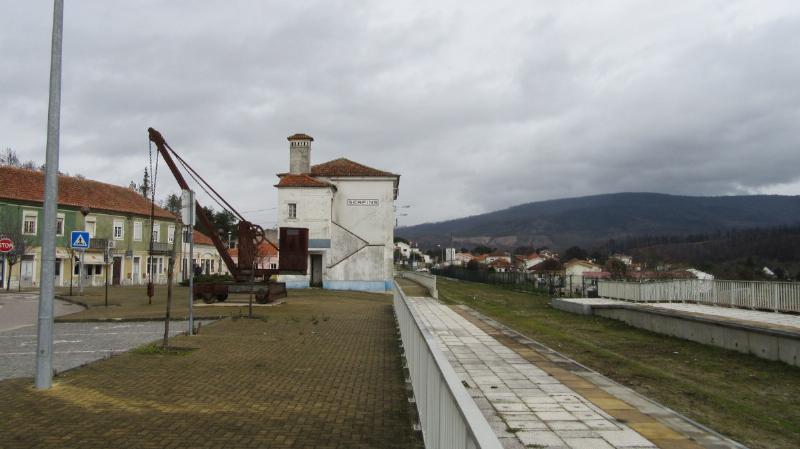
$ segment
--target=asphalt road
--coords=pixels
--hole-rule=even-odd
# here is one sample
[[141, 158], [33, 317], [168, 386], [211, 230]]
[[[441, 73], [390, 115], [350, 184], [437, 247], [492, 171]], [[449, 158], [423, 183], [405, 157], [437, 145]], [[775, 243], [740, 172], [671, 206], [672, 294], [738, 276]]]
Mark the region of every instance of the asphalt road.
[[[38, 309], [38, 292], [30, 292], [26, 293], [4, 293], [0, 294], [0, 332], [6, 331], [27, 326], [35, 325], [37, 321]], [[83, 307], [59, 300], [55, 300], [54, 305], [54, 316], [60, 316], [78, 312], [84, 310]]]
[[[54, 369], [58, 372], [126, 351], [137, 346], [163, 338], [164, 322], [103, 322], [81, 323], [54, 323]], [[35, 372], [37, 338], [36, 327], [38, 308], [38, 293], [2, 293], [0, 297], [0, 379], [19, 377], [32, 377]], [[83, 311], [83, 307], [56, 299], [54, 306], [55, 317]], [[188, 329], [188, 323], [172, 321], [170, 325], [170, 335], [174, 336]]]
[[[137, 346], [163, 338], [164, 322], [92, 322], [90, 323], [55, 323], [54, 334], [54, 369], [58, 372], [126, 351]], [[0, 333], [0, 379], [19, 377], [32, 377], [35, 372], [35, 359], [37, 342], [36, 327], [32, 325]], [[170, 335], [174, 336], [188, 329], [188, 322], [170, 322]]]

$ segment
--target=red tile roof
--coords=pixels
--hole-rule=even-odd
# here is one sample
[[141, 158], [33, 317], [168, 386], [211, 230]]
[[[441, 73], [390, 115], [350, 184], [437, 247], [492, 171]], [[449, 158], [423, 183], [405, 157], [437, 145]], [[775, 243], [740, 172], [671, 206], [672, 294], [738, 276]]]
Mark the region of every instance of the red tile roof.
[[376, 169], [357, 163], [345, 158], [340, 158], [327, 162], [312, 166], [310, 175], [314, 176], [333, 177], [398, 177], [398, 175], [388, 172]]
[[[278, 249], [272, 242], [267, 241], [261, 243], [258, 248], [258, 257], [278, 257]], [[229, 253], [231, 257], [238, 258], [238, 248], [229, 249]]]
[[[149, 216], [152, 203], [137, 192], [125, 187], [84, 179], [60, 175], [58, 179], [59, 196], [58, 201], [59, 206], [88, 207], [94, 210], [98, 210], [118, 212]], [[44, 196], [44, 172], [7, 166], [0, 166], [0, 198], [4, 199], [42, 203]], [[166, 210], [156, 206], [155, 213], [156, 217], [174, 219], [174, 215]]]
[[197, 230], [193, 230], [193, 241], [195, 244], [199, 244], [213, 246], [214, 244], [211, 238]]
[[293, 135], [286, 138], [290, 141], [295, 140], [305, 140], [314, 141], [313, 137], [303, 133], [297, 133]]
[[277, 187], [333, 187], [333, 185], [327, 182], [319, 180], [307, 174], [286, 174], [281, 176], [279, 183], [274, 186]]

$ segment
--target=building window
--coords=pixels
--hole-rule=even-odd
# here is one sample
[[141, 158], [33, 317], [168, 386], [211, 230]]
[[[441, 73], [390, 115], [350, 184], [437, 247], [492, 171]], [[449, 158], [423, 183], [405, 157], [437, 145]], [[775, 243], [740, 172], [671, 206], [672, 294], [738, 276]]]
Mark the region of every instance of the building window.
[[167, 242], [171, 244], [174, 242], [174, 235], [175, 229], [174, 225], [170, 225], [168, 228]]
[[85, 231], [89, 232], [90, 238], [94, 238], [95, 237], [96, 229], [96, 222], [94, 218], [90, 219], [87, 218], [85, 221]]
[[275, 263], [271, 263], [270, 266], [271, 269], [277, 269], [277, 264]]
[[113, 223], [113, 236], [114, 240], [123, 240], [124, 234], [124, 222], [122, 221], [115, 220]]
[[133, 225], [133, 239], [136, 241], [141, 241], [142, 239], [142, 222], [140, 221], [135, 221]]
[[61, 276], [61, 259], [56, 259], [55, 264], [55, 269], [54, 274], [56, 277]]
[[156, 223], [153, 227], [152, 236], [152, 240], [155, 242], [159, 242], [160, 226], [160, 224]]
[[63, 236], [64, 234], [64, 214], [58, 214], [57, 219], [56, 230], [57, 236]]
[[288, 218], [291, 219], [295, 219], [297, 218], [296, 211], [297, 213], [297, 208], [296, 203], [288, 203]]
[[163, 272], [163, 263], [164, 261], [162, 257], [160, 257], [156, 259], [157, 267], [157, 272], [158, 274], [162, 274]]
[[37, 231], [37, 212], [29, 211], [25, 211], [23, 214], [23, 228], [22, 233], [28, 235], [36, 235]]

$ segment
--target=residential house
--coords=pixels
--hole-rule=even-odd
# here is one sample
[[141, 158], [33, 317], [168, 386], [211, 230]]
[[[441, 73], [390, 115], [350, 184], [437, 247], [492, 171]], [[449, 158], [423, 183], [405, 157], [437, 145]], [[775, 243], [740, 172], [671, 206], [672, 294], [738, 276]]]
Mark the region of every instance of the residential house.
[[599, 265], [587, 260], [572, 259], [564, 264], [565, 275], [569, 277], [571, 276], [577, 278], [582, 278], [586, 272], [602, 272], [603, 268]]
[[[201, 273], [205, 275], [215, 274], [220, 275], [230, 274], [222, 259], [211, 238], [195, 229], [192, 236], [193, 244], [192, 265], [200, 268]], [[183, 247], [181, 252], [182, 256], [180, 274], [180, 279], [184, 281], [188, 280], [190, 274], [188, 258], [189, 248], [187, 229], [184, 232], [184, 240]]]
[[484, 260], [484, 263], [489, 264], [497, 260], [504, 260], [510, 264], [511, 262], [511, 257], [510, 253], [501, 251], [496, 251], [487, 255]]
[[[183, 234], [174, 231], [181, 225], [172, 213], [159, 207], [154, 207], [154, 224], [151, 231], [151, 202], [135, 191], [128, 188], [86, 179], [60, 175], [58, 179], [58, 195], [55, 279], [55, 286], [79, 285], [80, 276], [84, 275], [84, 285], [103, 285], [107, 274], [110, 285], [133, 285], [146, 283], [151, 269], [150, 251], [151, 235], [153, 244], [152, 270], [154, 283], [166, 283], [169, 255], [177, 238], [179, 247]], [[0, 235], [24, 240], [27, 247], [19, 262], [10, 270], [5, 259], [0, 265], [0, 278], [5, 286], [9, 278], [12, 286], [35, 287], [40, 286], [41, 241], [43, 222], [44, 172], [7, 166], [0, 166]], [[70, 233], [77, 230], [88, 231], [91, 239], [83, 258], [84, 269], [80, 268], [79, 253], [70, 251]], [[111, 256], [106, 264], [104, 255], [109, 251]]]
[[627, 266], [632, 266], [633, 262], [632, 256], [627, 255], [620, 253], [615, 253], [610, 256], [611, 259], [616, 259], [622, 262]]
[[502, 257], [500, 257], [488, 263], [488, 268], [497, 272], [507, 272], [512, 271], [513, 265], [509, 261]]
[[[279, 269], [279, 251], [276, 245], [269, 241], [264, 241], [258, 245], [256, 250], [257, 252], [255, 262], [258, 269]], [[230, 249], [229, 253], [234, 262], [238, 263], [238, 248]]]
[[469, 262], [475, 258], [472, 254], [465, 252], [457, 252], [454, 257], [454, 265], [462, 266], [466, 266]]

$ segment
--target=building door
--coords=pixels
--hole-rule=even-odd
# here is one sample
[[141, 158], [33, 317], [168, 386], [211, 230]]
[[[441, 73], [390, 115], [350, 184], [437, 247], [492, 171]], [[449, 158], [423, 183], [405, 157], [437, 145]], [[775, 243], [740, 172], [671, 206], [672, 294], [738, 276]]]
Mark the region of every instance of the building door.
[[122, 257], [113, 257], [113, 266], [112, 285], [120, 285], [121, 279], [121, 275]]
[[133, 260], [133, 275], [132, 273], [133, 281], [134, 283], [139, 284], [140, 282], [140, 257], [134, 257]]
[[34, 255], [23, 255], [22, 260], [20, 265], [21, 275], [20, 277], [21, 281], [21, 288], [29, 288], [33, 286], [34, 266]]
[[311, 254], [311, 276], [310, 285], [313, 287], [322, 287], [322, 254]]

